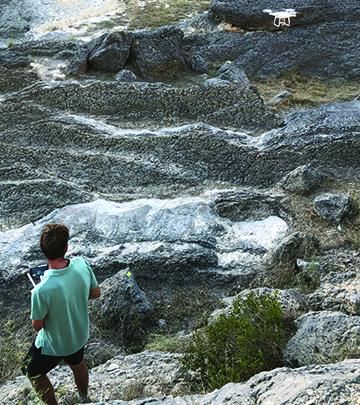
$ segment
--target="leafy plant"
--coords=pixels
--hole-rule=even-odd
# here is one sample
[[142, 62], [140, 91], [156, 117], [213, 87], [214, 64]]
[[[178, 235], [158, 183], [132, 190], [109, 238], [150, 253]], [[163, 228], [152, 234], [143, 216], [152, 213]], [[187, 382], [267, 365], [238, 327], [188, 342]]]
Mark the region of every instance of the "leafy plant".
[[222, 314], [217, 317], [214, 322], [195, 332], [187, 348], [182, 361], [185, 369], [199, 371], [204, 384], [213, 389], [218, 388], [229, 382], [241, 382], [262, 371], [269, 370], [281, 365], [282, 351], [284, 333], [281, 319], [282, 311], [277, 295], [264, 294], [264, 295], [257, 294], [252, 291], [244, 297], [239, 296], [234, 300], [231, 314]]

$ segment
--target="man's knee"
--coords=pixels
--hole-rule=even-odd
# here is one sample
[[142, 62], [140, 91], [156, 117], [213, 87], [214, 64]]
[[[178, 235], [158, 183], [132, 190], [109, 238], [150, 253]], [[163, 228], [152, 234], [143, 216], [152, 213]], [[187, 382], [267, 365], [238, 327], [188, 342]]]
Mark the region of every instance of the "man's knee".
[[74, 373], [77, 372], [83, 371], [87, 371], [87, 368], [84, 359], [79, 363], [80, 364], [74, 365], [68, 364], [71, 369]]

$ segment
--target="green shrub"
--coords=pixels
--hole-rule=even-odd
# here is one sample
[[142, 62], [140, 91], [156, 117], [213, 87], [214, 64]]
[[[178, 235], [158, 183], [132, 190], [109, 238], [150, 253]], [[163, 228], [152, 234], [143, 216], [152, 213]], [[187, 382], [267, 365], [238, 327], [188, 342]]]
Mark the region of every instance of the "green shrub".
[[262, 295], [256, 294], [252, 291], [244, 297], [239, 296], [233, 302], [232, 314], [222, 314], [217, 317], [214, 322], [195, 332], [188, 346], [182, 362], [185, 369], [199, 371], [204, 384], [212, 389], [219, 388], [229, 382], [241, 382], [262, 371], [270, 370], [281, 365], [282, 351], [284, 333], [281, 319], [282, 311], [277, 295]]

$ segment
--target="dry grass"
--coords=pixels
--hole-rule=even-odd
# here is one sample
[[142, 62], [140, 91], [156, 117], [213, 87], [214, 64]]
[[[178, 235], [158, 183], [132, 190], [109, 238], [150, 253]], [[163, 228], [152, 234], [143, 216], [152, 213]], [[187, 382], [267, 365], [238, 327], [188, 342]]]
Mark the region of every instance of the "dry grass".
[[315, 108], [321, 105], [331, 103], [335, 101], [342, 102], [351, 101], [360, 95], [360, 83], [353, 81], [347, 81], [337, 78], [309, 77], [292, 70], [283, 74], [279, 77], [274, 77], [266, 79], [251, 77], [251, 83], [257, 87], [266, 103], [282, 91], [288, 91], [292, 93], [292, 97], [282, 102], [279, 107], [283, 109], [298, 108]]
[[22, 364], [22, 362], [31, 344], [31, 340], [34, 338], [29, 317], [29, 311], [24, 312], [26, 313], [11, 314], [0, 323], [0, 356], [1, 360], [0, 367], [0, 385], [8, 380], [12, 380], [17, 375]]
[[313, 194], [306, 196], [300, 196], [294, 194], [290, 195], [289, 201], [292, 214], [292, 221], [289, 223], [291, 232], [299, 231], [308, 233], [316, 237], [320, 240], [322, 246], [326, 248], [334, 248], [349, 245], [356, 249], [360, 249], [360, 217], [355, 218], [354, 220], [342, 223], [339, 227], [322, 219], [315, 211], [313, 201], [316, 196], [322, 193], [339, 193], [351, 195], [358, 204], [360, 200], [360, 177], [354, 179], [340, 182], [336, 181], [327, 181], [322, 190], [318, 190]]

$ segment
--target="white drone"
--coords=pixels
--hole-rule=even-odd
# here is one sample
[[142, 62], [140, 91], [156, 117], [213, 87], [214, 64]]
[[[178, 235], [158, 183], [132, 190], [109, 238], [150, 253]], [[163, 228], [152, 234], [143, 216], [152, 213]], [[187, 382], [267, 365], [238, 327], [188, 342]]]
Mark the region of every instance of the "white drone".
[[270, 9], [264, 9], [263, 11], [264, 13], [268, 13], [269, 15], [274, 16], [274, 25], [277, 27], [287, 25], [285, 26], [290, 26], [290, 18], [292, 17], [296, 17], [296, 13], [295, 9], [287, 9], [279, 11], [273, 11]]

